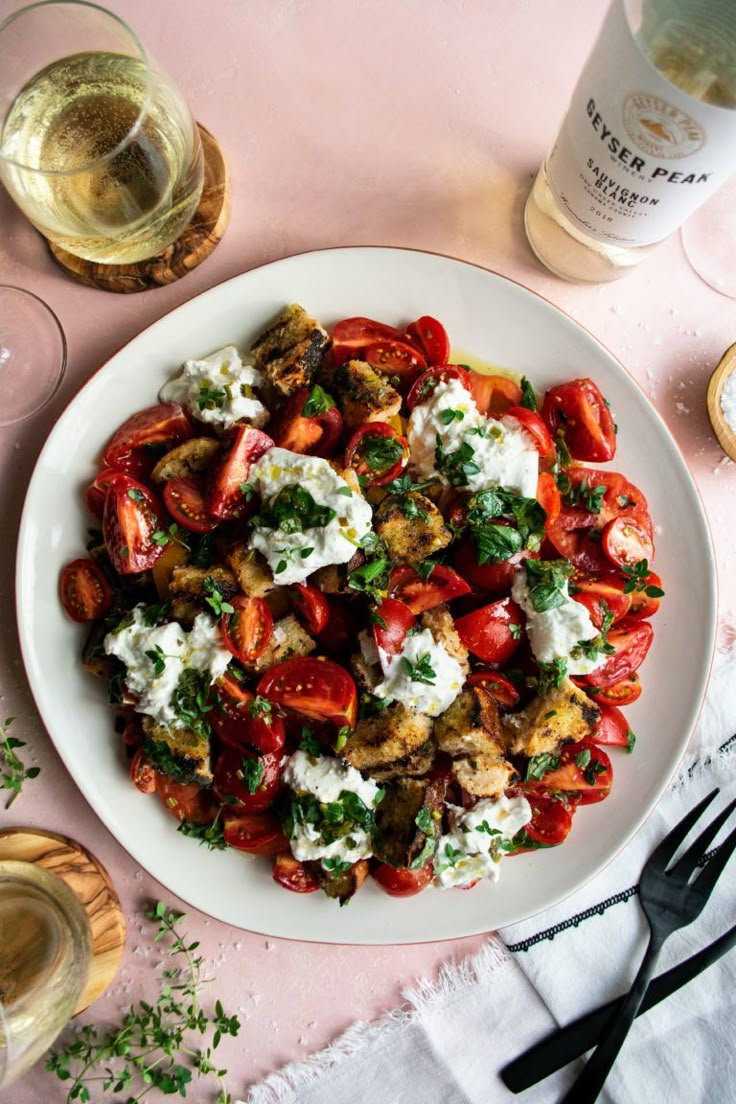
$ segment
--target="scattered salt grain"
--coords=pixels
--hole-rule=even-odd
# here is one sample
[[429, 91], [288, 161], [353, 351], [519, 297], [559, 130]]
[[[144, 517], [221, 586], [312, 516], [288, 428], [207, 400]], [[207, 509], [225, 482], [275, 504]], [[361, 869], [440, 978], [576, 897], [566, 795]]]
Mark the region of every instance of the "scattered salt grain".
[[276, 944], [270, 941], [266, 941], [266, 950], [270, 952], [275, 950], [276, 948]]
[[690, 414], [690, 408], [681, 402], [676, 402], [676, 410], [678, 414]]

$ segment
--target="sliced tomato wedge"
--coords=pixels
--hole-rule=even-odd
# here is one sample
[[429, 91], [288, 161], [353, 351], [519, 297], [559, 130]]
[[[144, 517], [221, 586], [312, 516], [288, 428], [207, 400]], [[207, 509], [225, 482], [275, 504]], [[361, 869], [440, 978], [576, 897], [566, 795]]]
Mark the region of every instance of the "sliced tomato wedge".
[[594, 742], [599, 745], [629, 747], [631, 730], [625, 717], [618, 707], [610, 705], [600, 704], [600, 718], [596, 725], [593, 736]]
[[112, 599], [111, 589], [101, 568], [91, 559], [81, 558], [68, 563], [62, 570], [60, 577], [60, 598], [65, 611], [70, 618], [77, 622], [86, 622], [99, 619], [109, 610]]
[[662, 581], [659, 575], [654, 571], [648, 573], [645, 590], [634, 590], [627, 595], [631, 601], [629, 613], [631, 617], [642, 619], [651, 617], [657, 612], [660, 602], [659, 596], [647, 594], [646, 590], [651, 586], [663, 592]]
[[362, 624], [355, 602], [340, 595], [324, 595], [327, 602], [329, 614], [326, 626], [317, 636], [318, 643], [321, 650], [337, 657], [344, 656], [352, 650], [358, 632]]
[[476, 371], [470, 371], [470, 389], [479, 411], [490, 416], [498, 417], [508, 412], [509, 408], [517, 407], [521, 404], [522, 394], [520, 386], [512, 379], [506, 376], [481, 373]]
[[130, 767], [130, 773], [132, 782], [140, 792], [146, 794], [153, 793], [156, 789], [156, 785], [157, 773], [144, 753], [142, 748], [138, 748], [133, 757]]
[[519, 692], [511, 681], [500, 673], [490, 670], [480, 670], [471, 674], [466, 681], [467, 686], [480, 686], [490, 694], [498, 704], [505, 708], [513, 708], [519, 700]]
[[505, 410], [504, 417], [513, 417], [530, 436], [541, 458], [548, 458], [554, 450], [554, 445], [547, 426], [538, 413], [521, 406], [514, 405]]
[[575, 795], [576, 802], [580, 804], [596, 803], [605, 799], [610, 792], [613, 780], [613, 772], [610, 760], [607, 753], [587, 738], [575, 743], [564, 746], [559, 753], [560, 765], [556, 768], [547, 772], [539, 782], [526, 784], [530, 789], [535, 786], [544, 791], [563, 792], [567, 795]]
[[310, 634], [314, 636], [320, 633], [326, 628], [329, 618], [329, 606], [325, 596], [317, 587], [307, 584], [295, 584], [289, 588], [290, 601]]
[[330, 660], [307, 657], [295, 657], [276, 664], [262, 677], [256, 692], [274, 703], [308, 720], [330, 722], [340, 726], [347, 725], [354, 727], [357, 715], [357, 691], [353, 679], [341, 665]]
[[407, 405], [410, 411], [420, 404], [428, 400], [439, 383], [444, 381], [457, 380], [468, 392], [472, 392], [471, 383], [471, 373], [466, 369], [458, 365], [445, 365], [427, 369], [416, 380], [412, 386], [407, 398]]
[[[533, 552], [526, 548], [510, 556], [507, 560], [496, 563], [479, 564], [475, 541], [469, 537], [460, 544], [454, 556], [454, 565], [460, 575], [470, 583], [473, 588], [494, 595], [509, 594], [518, 565], [528, 558], [538, 559], [541, 554], [537, 551]], [[498, 524], [503, 523], [502, 519], [497, 519]]]
[[227, 745], [220, 754], [214, 772], [213, 789], [220, 800], [234, 800], [237, 804], [231, 806], [233, 811], [251, 813], [262, 812], [272, 805], [280, 788], [280, 773], [283, 757], [281, 751], [261, 754]]
[[266, 855], [276, 855], [288, 848], [288, 843], [283, 833], [280, 822], [275, 815], [267, 812], [257, 813], [243, 813], [228, 811], [223, 816], [224, 841], [231, 847], [251, 854]]
[[428, 365], [435, 366], [440, 366], [448, 363], [450, 354], [450, 343], [448, 335], [443, 325], [436, 319], [430, 316], [422, 316], [407, 326], [406, 335], [410, 342], [422, 352]]
[[532, 808], [532, 820], [525, 826], [524, 831], [531, 840], [542, 846], [556, 846], [565, 841], [572, 827], [574, 807], [563, 800], [559, 800], [540, 791], [536, 792], [527, 786], [513, 791], [524, 795]]
[[624, 517], [618, 517], [607, 524], [602, 533], [602, 545], [604, 553], [613, 564], [619, 567], [632, 567], [644, 559], [651, 560], [654, 553], [654, 545], [649, 533], [635, 521]]
[[239, 429], [231, 447], [214, 474], [209, 500], [209, 513], [219, 520], [229, 520], [244, 516], [251, 507], [247, 496], [241, 488], [247, 483], [249, 470], [252, 463], [262, 456], [274, 443], [271, 437], [260, 430], [250, 426], [244, 426]]
[[187, 820], [197, 824], [206, 824], [212, 822], [216, 813], [216, 804], [211, 791], [196, 784], [186, 784], [175, 781], [158, 772], [156, 780], [156, 792], [169, 814], [179, 821]]
[[163, 530], [166, 526], [162, 509], [153, 493], [144, 485], [124, 473], [110, 479], [103, 515], [103, 538], [113, 566], [118, 573], [123, 575], [134, 574], [150, 569], [165, 549], [153, 539], [155, 534]]
[[267, 648], [271, 638], [273, 629], [273, 620], [270, 608], [263, 598], [238, 595], [232, 599], [233, 613], [223, 613], [220, 624], [224, 644], [235, 658], [247, 665], [259, 658]]
[[584, 677], [588, 684], [604, 690], [627, 678], [637, 670], [645, 658], [653, 640], [654, 632], [648, 621], [625, 617], [608, 633], [608, 642], [614, 649], [614, 653], [609, 656], [601, 666]]
[[416, 895], [426, 888], [432, 881], [434, 875], [433, 864], [431, 860], [418, 869], [395, 868], [386, 863], [379, 863], [372, 871], [373, 877], [380, 887], [389, 895], [399, 897], [407, 897]]
[[281, 412], [277, 414], [272, 432], [276, 445], [294, 452], [326, 458], [330, 458], [336, 450], [342, 433], [343, 423], [341, 412], [335, 404], [312, 414], [304, 414], [305, 405], [309, 403], [314, 391], [309, 388], [302, 388], [293, 393], [286, 402]]
[[102, 520], [105, 498], [111, 478], [117, 474], [116, 469], [108, 468], [103, 468], [96, 476], [85, 492], [85, 499], [87, 507], [98, 519]]
[[390, 424], [380, 421], [370, 421], [359, 428], [351, 437], [345, 451], [345, 468], [352, 468], [365, 482], [368, 487], [383, 486], [402, 474], [409, 461], [409, 447], [406, 438], [400, 435]]
[[393, 568], [389, 577], [389, 596], [403, 602], [414, 614], [418, 615], [437, 606], [470, 593], [471, 588], [458, 572], [442, 564], [436, 564], [426, 577], [410, 564], [402, 564]]
[[213, 708], [207, 716], [212, 726], [223, 742], [237, 748], [250, 747], [262, 753], [277, 752], [283, 748], [285, 741], [285, 724], [272, 706], [269, 710], [270, 703], [258, 703], [254, 706], [255, 696], [253, 692], [246, 689], [226, 672], [216, 683]]
[[182, 407], [177, 403], [162, 403], [138, 412], [126, 420], [116, 431], [105, 448], [103, 460], [105, 466], [136, 476], [146, 475], [153, 468], [154, 460], [149, 447], [164, 444], [173, 445], [192, 436], [192, 426]]
[[591, 685], [581, 684], [586, 693], [598, 704], [622, 707], [631, 704], [638, 699], [642, 691], [641, 683], [638, 674], [632, 673], [610, 686], [603, 688]]
[[395, 327], [364, 317], [358, 316], [341, 320], [334, 326], [332, 336], [332, 359], [335, 366], [339, 366], [349, 360], [356, 358], [361, 351], [375, 344], [385, 342], [406, 342], [406, 335]]
[[460, 617], [455, 621], [455, 627], [462, 642], [470, 652], [485, 662], [503, 664], [511, 657], [521, 644], [524, 616], [520, 607], [510, 598], [505, 598]]
[[375, 643], [378, 648], [390, 656], [397, 655], [401, 652], [407, 633], [414, 627], [416, 620], [415, 614], [404, 602], [392, 597], [386, 597], [375, 610], [375, 619], [372, 626]]
[[575, 460], [600, 463], [612, 460], [616, 451], [616, 433], [614, 420], [603, 396], [596, 384], [588, 378], [581, 378], [564, 383], [548, 390], [545, 395], [542, 408], [542, 415], [553, 437], [562, 429], [568, 450]]
[[600, 577], [576, 573], [572, 581], [573, 598], [586, 606], [598, 628], [603, 622], [605, 613], [609, 611], [612, 615], [612, 625], [616, 623], [629, 613], [632, 603], [632, 595], [623, 593], [623, 581], [619, 576], [610, 574]]
[[182, 476], [168, 481], [164, 488], [164, 503], [171, 517], [183, 528], [196, 533], [206, 533], [212, 531], [218, 524], [218, 520], [211, 516], [208, 509], [204, 481], [194, 476]]
[[403, 341], [393, 341], [384, 340], [368, 346], [363, 353], [363, 359], [372, 366], [377, 368], [387, 375], [398, 377], [399, 382], [408, 387], [427, 368], [427, 363], [423, 355], [413, 346]]
[[559, 490], [553, 476], [547, 472], [539, 472], [536, 495], [537, 500], [545, 511], [546, 515], [545, 528], [549, 529], [559, 518], [562, 504]]
[[272, 876], [275, 881], [284, 888], [293, 892], [302, 893], [310, 893], [319, 889], [318, 884], [305, 869], [304, 865], [287, 852], [276, 854], [273, 864]]

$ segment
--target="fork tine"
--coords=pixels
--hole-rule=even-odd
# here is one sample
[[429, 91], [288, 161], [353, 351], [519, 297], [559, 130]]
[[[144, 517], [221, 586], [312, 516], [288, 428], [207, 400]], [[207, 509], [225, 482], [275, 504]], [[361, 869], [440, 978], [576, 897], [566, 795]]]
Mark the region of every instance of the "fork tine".
[[661, 842], [651, 855], [644, 868], [643, 875], [648, 869], [664, 871], [680, 845], [703, 812], [719, 793], [719, 789], [717, 788], [712, 791], [679, 822]]
[[700, 834], [672, 868], [667, 871], [670, 876], [686, 878], [692, 873], [723, 825], [728, 819], [736, 806], [735, 798]]
[[691, 887], [707, 899], [736, 848], [736, 828], [720, 846], [717, 852], [708, 862], [700, 875]]

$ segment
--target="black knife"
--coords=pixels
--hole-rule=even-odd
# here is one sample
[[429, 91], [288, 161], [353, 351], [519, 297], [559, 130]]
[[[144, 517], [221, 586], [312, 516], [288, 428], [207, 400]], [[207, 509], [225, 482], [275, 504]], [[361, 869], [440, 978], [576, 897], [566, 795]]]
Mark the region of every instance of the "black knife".
[[[530, 1087], [597, 1045], [609, 1019], [625, 999], [624, 995], [558, 1029], [510, 1062], [500, 1072], [501, 1081], [515, 1094]], [[640, 1015], [673, 993], [715, 962], [736, 944], [736, 925], [708, 946], [651, 981], [638, 1014]]]

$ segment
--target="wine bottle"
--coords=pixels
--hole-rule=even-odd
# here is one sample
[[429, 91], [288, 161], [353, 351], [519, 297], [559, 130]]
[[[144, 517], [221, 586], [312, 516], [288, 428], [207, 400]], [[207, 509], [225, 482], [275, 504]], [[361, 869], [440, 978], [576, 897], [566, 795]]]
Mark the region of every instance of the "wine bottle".
[[530, 245], [541, 262], [557, 275], [573, 281], [602, 282], [623, 276], [674, 230], [736, 170], [736, 0], [613, 0], [598, 38], [578, 82], [559, 135], [539, 171], [525, 208], [525, 228]]

